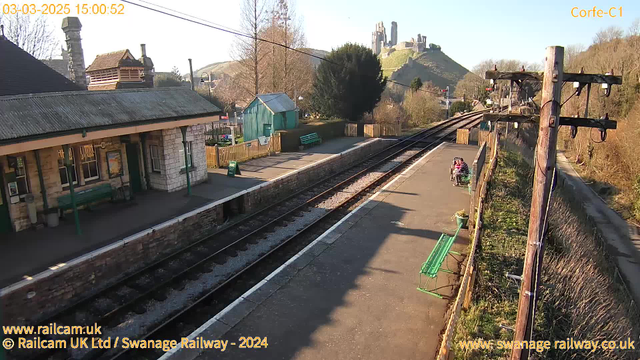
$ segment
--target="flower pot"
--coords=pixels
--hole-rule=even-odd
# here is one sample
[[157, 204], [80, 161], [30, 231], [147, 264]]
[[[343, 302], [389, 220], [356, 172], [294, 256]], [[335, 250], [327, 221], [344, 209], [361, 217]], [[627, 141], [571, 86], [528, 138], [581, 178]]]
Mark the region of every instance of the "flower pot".
[[467, 226], [468, 221], [469, 217], [467, 215], [463, 216], [461, 216], [457, 214], [455, 214], [456, 220], [457, 225], [463, 227], [461, 228], [466, 228]]

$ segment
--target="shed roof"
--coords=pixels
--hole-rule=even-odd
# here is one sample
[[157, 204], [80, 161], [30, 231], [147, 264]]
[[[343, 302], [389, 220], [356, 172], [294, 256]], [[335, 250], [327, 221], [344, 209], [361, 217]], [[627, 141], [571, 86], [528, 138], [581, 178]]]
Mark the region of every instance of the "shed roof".
[[90, 130], [124, 127], [139, 124], [154, 123], [219, 114], [221, 110], [192, 90], [179, 88], [168, 88], [166, 89], [146, 89], [103, 91], [80, 91], [10, 96], [0, 97], [0, 143], [8, 143], [17, 142], [32, 138], [44, 138]]
[[277, 93], [261, 94], [257, 95], [252, 102], [258, 100], [268, 109], [274, 114], [283, 112], [292, 111], [296, 109], [294, 102], [289, 98], [287, 94], [281, 92]]
[[97, 55], [93, 62], [86, 70], [89, 72], [93, 71], [109, 69], [121, 67], [145, 67], [140, 61], [135, 59], [129, 50], [125, 49], [109, 53]]
[[5, 37], [0, 34], [0, 96], [49, 92], [74, 91], [81, 90], [81, 88], [73, 82], [49, 67], [37, 59], [14, 44]]

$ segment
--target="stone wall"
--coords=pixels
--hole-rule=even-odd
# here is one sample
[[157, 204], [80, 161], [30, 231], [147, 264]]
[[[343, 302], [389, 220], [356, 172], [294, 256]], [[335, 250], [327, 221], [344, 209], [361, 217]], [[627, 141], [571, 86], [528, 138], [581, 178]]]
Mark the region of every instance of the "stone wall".
[[[184, 163], [184, 154], [181, 150], [185, 149], [184, 148], [181, 130], [178, 128], [173, 129], [162, 130], [164, 161], [165, 176], [167, 184], [164, 190], [175, 191], [187, 187]], [[186, 136], [187, 141], [191, 142], [192, 160], [192, 167], [190, 167], [190, 181], [192, 185], [205, 181], [207, 176], [204, 124], [189, 126]]]
[[59, 309], [100, 290], [129, 274], [178, 249], [211, 235], [220, 229], [223, 219], [231, 219], [227, 224], [232, 224], [239, 215], [256, 211], [284, 198], [296, 191], [309, 186], [323, 178], [337, 173], [392, 144], [391, 141], [374, 140], [351, 150], [328, 158], [292, 173], [254, 187], [227, 198], [204, 206], [189, 213], [163, 223], [68, 262], [64, 267], [54, 270], [48, 270], [35, 276], [30, 281], [24, 280], [1, 290], [0, 295], [3, 316], [5, 324], [17, 324], [29, 319], [34, 322], [44, 319]]

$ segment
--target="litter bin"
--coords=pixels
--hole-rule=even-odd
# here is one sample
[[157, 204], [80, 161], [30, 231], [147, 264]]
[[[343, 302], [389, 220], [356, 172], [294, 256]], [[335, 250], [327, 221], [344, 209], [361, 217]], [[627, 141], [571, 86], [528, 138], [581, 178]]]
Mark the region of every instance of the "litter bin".
[[24, 199], [27, 204], [27, 208], [28, 214], [31, 224], [36, 224], [37, 222], [37, 210], [36, 208], [34, 196], [31, 194], [27, 194]]
[[50, 208], [45, 211], [45, 216], [48, 228], [49, 227], [55, 227], [59, 225], [59, 218], [58, 209], [56, 208]]

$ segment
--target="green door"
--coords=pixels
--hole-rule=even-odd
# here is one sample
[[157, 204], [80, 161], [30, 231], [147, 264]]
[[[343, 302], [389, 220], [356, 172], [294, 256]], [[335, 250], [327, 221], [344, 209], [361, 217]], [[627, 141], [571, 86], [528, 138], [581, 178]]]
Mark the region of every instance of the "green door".
[[0, 167], [0, 234], [11, 232], [12, 228], [9, 211], [7, 198], [6, 196], [5, 183], [2, 177], [3, 171], [2, 167]]
[[134, 193], [142, 191], [142, 186], [140, 172], [138, 152], [138, 143], [131, 143], [126, 145], [126, 149], [127, 159], [129, 174], [129, 178], [132, 192]]

